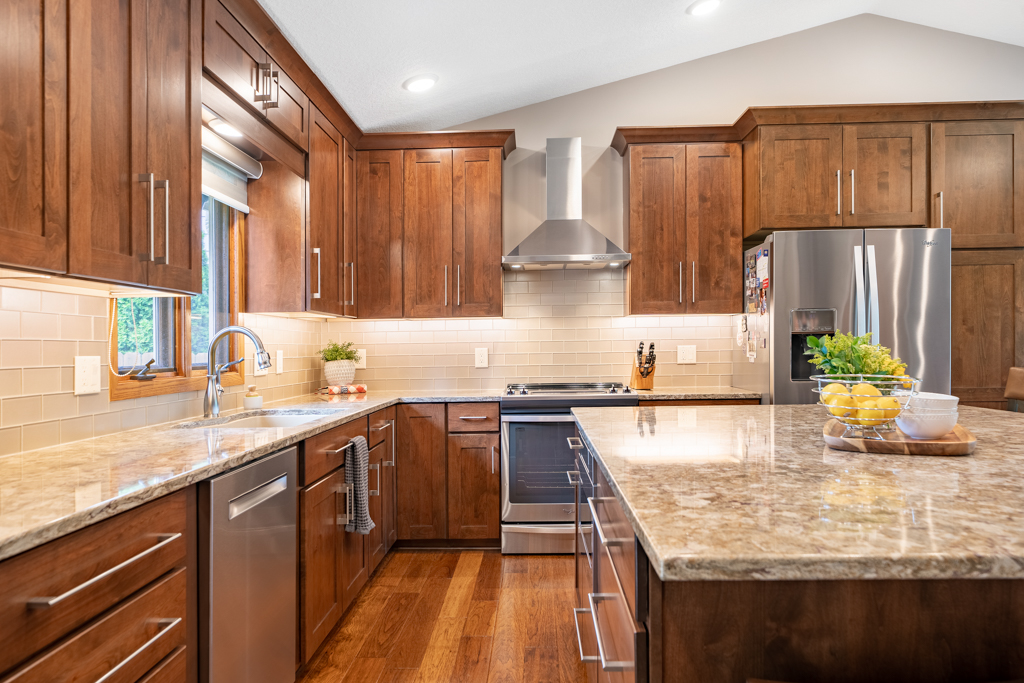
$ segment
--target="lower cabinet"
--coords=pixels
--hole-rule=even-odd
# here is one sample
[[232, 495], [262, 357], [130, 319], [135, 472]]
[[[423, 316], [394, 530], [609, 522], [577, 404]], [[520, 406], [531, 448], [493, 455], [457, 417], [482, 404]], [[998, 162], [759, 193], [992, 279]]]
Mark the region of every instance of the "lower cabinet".
[[369, 499], [370, 515], [376, 525], [367, 538], [371, 575], [394, 543], [396, 535], [395, 530], [396, 511], [395, 506], [395, 440], [394, 436], [396, 412], [395, 406], [371, 414], [369, 422], [370, 447], [369, 472], [369, 485], [371, 493]]
[[499, 537], [500, 527], [499, 487], [500, 455], [499, 433], [457, 433], [448, 435], [448, 539], [491, 539]]
[[397, 479], [397, 536], [398, 540], [443, 539], [447, 537], [446, 454], [446, 404], [424, 404], [412, 403], [397, 406], [397, 459], [395, 468]]

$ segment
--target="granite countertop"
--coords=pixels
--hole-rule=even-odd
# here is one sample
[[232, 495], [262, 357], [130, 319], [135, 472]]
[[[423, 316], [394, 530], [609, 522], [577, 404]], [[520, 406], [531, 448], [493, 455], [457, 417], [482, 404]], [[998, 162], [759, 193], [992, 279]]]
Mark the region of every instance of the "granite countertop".
[[663, 580], [766, 580], [1024, 578], [1024, 414], [961, 407], [960, 420], [979, 440], [974, 455], [962, 457], [887, 456], [836, 451], [825, 446], [821, 434], [825, 416], [818, 406], [724, 406], [685, 408], [586, 408], [574, 410], [583, 438], [609, 480], [653, 566]]
[[[23, 453], [0, 457], [0, 561], [106, 518], [218, 474], [375, 411], [398, 403], [479, 402], [500, 400], [500, 393], [482, 391], [444, 392], [375, 391], [367, 394], [333, 396], [307, 395], [265, 404], [265, 409], [323, 414], [319, 419], [294, 428], [254, 429], [231, 428], [229, 423], [214, 429], [183, 429], [173, 423], [119, 433]], [[656, 390], [644, 395], [643, 399], [706, 398], [736, 398], [741, 390], [725, 387]], [[225, 411], [224, 417], [247, 411]]]

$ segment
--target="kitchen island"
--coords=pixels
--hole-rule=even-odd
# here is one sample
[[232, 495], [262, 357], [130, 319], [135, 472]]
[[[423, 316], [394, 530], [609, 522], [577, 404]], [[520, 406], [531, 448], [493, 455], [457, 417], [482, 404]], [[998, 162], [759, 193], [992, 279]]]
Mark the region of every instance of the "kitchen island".
[[[726, 406], [690, 408], [615, 408], [574, 410], [581, 437], [595, 463], [595, 498], [612, 507], [603, 530], [612, 564], [623, 565], [624, 550], [615, 546], [631, 529], [635, 535], [636, 581], [618, 581], [638, 588], [625, 601], [648, 641], [637, 640], [636, 677], [659, 681], [742, 681], [753, 677], [784, 681], [998, 681], [1024, 677], [1024, 444], [1024, 415], [964, 407], [960, 422], [977, 436], [978, 448], [967, 457], [884, 456], [836, 451], [825, 446], [820, 433], [826, 417], [818, 406]], [[601, 566], [602, 539], [594, 538], [595, 586]], [[613, 650], [626, 640], [604, 633], [604, 650]], [[615, 526], [616, 510], [624, 522]], [[614, 623], [613, 608], [604, 611]]]

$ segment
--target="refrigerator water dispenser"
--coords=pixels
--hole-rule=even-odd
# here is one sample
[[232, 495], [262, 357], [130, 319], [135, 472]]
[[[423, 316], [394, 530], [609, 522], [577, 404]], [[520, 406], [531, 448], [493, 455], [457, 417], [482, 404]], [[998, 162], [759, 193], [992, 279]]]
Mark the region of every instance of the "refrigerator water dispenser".
[[824, 309], [807, 308], [791, 310], [791, 380], [796, 381], [810, 381], [811, 374], [816, 374], [816, 369], [809, 361], [809, 357], [805, 352], [811, 349], [807, 342], [808, 337], [835, 333], [836, 329], [837, 312], [834, 308]]

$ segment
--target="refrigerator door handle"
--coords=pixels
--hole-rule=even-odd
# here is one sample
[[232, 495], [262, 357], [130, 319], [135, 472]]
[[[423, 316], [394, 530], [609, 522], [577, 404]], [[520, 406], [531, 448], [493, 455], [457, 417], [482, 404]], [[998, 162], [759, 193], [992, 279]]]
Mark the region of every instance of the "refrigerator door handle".
[[877, 271], [874, 245], [867, 245], [866, 249], [867, 259], [868, 285], [870, 289], [870, 323], [869, 332], [873, 335], [871, 341], [876, 344], [881, 343], [879, 331], [880, 330], [879, 309], [879, 296], [877, 280]]
[[866, 333], [866, 296], [864, 278], [864, 266], [863, 255], [861, 246], [854, 246], [854, 253], [855, 295], [856, 303], [855, 336], [861, 336]]

